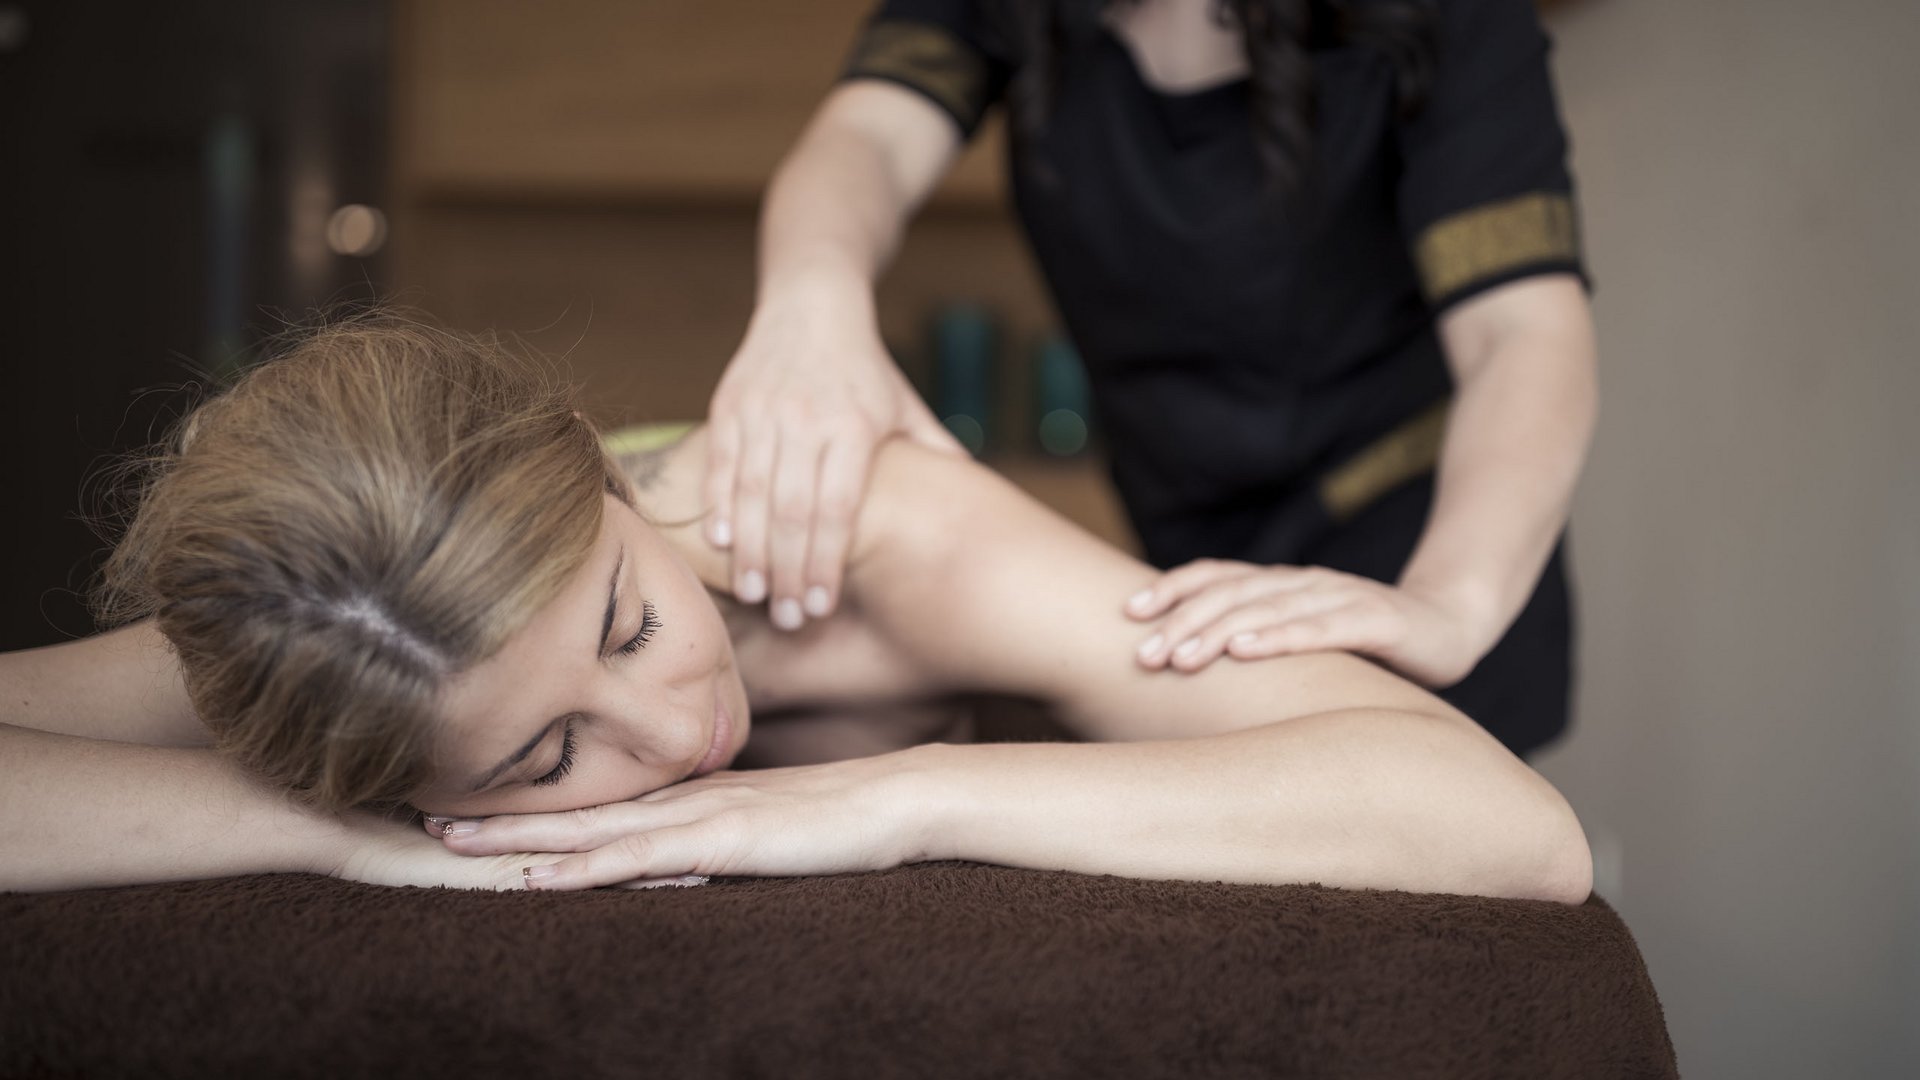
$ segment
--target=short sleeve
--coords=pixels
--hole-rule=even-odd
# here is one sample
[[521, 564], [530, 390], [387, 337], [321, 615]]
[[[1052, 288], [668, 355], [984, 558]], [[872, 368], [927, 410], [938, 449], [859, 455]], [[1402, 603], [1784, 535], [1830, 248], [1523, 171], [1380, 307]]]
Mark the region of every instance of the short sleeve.
[[1398, 195], [1400, 216], [1425, 296], [1437, 311], [1494, 286], [1533, 274], [1567, 271], [1586, 279], [1572, 182], [1567, 163], [1567, 139], [1559, 116], [1548, 68], [1549, 42], [1530, 0], [1440, 0], [1435, 78], [1425, 104], [1400, 126], [1399, 139], [1403, 167]]
[[970, 139], [991, 107], [1003, 96], [1012, 68], [1004, 38], [982, 3], [965, 0], [884, 0], [864, 24], [842, 76], [843, 80], [873, 78], [893, 82], [923, 95], [953, 119], [964, 139]]

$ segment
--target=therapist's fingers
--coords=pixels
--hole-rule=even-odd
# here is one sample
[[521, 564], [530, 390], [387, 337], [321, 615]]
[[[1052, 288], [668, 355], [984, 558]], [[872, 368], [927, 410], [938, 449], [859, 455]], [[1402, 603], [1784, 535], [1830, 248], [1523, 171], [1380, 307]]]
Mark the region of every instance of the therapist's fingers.
[[1124, 610], [1131, 617], [1141, 620], [1157, 617], [1175, 604], [1196, 592], [1222, 581], [1258, 573], [1262, 568], [1248, 563], [1232, 560], [1198, 559], [1166, 572], [1127, 600]]
[[769, 505], [779, 449], [778, 431], [770, 423], [743, 434], [739, 468], [735, 479], [732, 522], [733, 588], [736, 597], [745, 604], [756, 605], [768, 597], [768, 539]]
[[1324, 583], [1304, 582], [1294, 575], [1259, 572], [1241, 576], [1225, 578], [1184, 597], [1138, 650], [1138, 662], [1150, 669], [1158, 668], [1176, 657], [1191, 654], [1196, 647], [1193, 643], [1205, 629], [1230, 612], [1282, 594], [1301, 594], [1328, 589]]
[[817, 619], [827, 617], [837, 605], [858, 512], [863, 499], [876, 440], [869, 430], [856, 428], [829, 443], [821, 460], [818, 495], [806, 571], [806, 591], [802, 601], [807, 615]]
[[1356, 605], [1352, 594], [1336, 589], [1307, 589], [1271, 595], [1232, 609], [1177, 644], [1169, 656], [1169, 665], [1182, 672], [1198, 671], [1229, 652], [1229, 643], [1236, 638], [1339, 612], [1343, 613], [1335, 625], [1345, 621], [1346, 613]]
[[1368, 624], [1372, 619], [1360, 604], [1349, 604], [1317, 614], [1293, 619], [1283, 623], [1262, 628], [1235, 632], [1226, 638], [1226, 653], [1240, 660], [1255, 660], [1300, 653], [1341, 649], [1365, 653], [1375, 632]]
[[726, 549], [732, 544], [732, 521], [735, 483], [740, 450], [739, 426], [731, 417], [716, 415], [710, 425], [707, 469], [704, 484], [705, 504], [708, 509], [704, 535], [715, 548]]
[[770, 499], [768, 554], [771, 621], [781, 630], [798, 630], [805, 622], [802, 604], [805, 588], [809, 540], [817, 509], [815, 495], [823, 444], [800, 430], [781, 440]]

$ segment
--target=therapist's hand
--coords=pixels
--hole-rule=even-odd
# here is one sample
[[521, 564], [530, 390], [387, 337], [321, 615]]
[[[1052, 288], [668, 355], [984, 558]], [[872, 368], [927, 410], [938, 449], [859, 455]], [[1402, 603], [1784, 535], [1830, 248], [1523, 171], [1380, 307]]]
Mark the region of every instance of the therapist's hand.
[[731, 582], [737, 599], [751, 605], [768, 599], [773, 624], [789, 631], [832, 612], [839, 601], [843, 572], [873, 453], [880, 442], [896, 433], [941, 451], [965, 453], [956, 440], [940, 425], [885, 350], [874, 322], [870, 290], [821, 288], [817, 293], [761, 304], [717, 388], [709, 408], [710, 454], [704, 489], [710, 511], [705, 528], [709, 542], [732, 553]]
[[1245, 661], [1321, 650], [1345, 650], [1375, 658], [1409, 678], [1431, 688], [1445, 688], [1463, 679], [1498, 639], [1500, 628], [1488, 628], [1483, 619], [1454, 608], [1439, 598], [1323, 567], [1263, 566], [1234, 561], [1201, 559], [1168, 572], [1124, 605], [1128, 616], [1157, 624], [1138, 649], [1137, 661], [1150, 670], [1198, 671], [1225, 655]]

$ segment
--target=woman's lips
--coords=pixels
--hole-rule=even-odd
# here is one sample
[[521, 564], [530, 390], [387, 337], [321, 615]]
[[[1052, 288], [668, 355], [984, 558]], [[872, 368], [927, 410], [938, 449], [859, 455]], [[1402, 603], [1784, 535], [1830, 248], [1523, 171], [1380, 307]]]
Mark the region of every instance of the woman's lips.
[[728, 759], [733, 724], [720, 695], [716, 692], [714, 714], [713, 737], [706, 754], [691, 775], [697, 777], [715, 771]]

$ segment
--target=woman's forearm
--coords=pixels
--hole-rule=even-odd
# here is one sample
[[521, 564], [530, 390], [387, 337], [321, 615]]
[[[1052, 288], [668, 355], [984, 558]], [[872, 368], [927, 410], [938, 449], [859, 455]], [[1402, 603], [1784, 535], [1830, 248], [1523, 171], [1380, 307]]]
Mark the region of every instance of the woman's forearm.
[[925, 815], [924, 856], [1135, 877], [1263, 883], [1303, 883], [1581, 902], [1590, 889], [1591, 860], [1578, 821], [1554, 788], [1458, 717], [1374, 709], [1324, 713], [1222, 735], [1169, 741], [1104, 744], [1017, 744], [922, 748], [911, 796]]
[[1591, 338], [1580, 326], [1559, 332], [1515, 334], [1493, 347], [1459, 384], [1438, 468], [1435, 498], [1426, 528], [1399, 580], [1400, 586], [1438, 601], [1476, 627], [1482, 652], [1497, 642], [1525, 604], [1565, 523], [1595, 425], [1598, 398]]
[[331, 872], [344, 853], [345, 829], [338, 818], [306, 812], [206, 750], [147, 746], [82, 738], [0, 724], [0, 862], [0, 891], [39, 891], [184, 880], [267, 872]]

